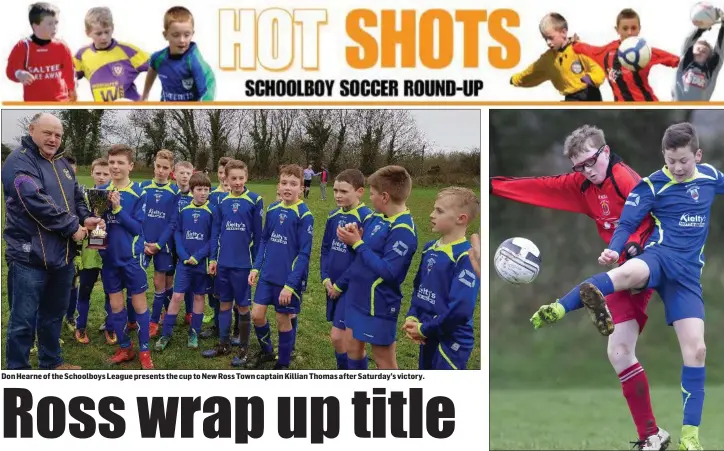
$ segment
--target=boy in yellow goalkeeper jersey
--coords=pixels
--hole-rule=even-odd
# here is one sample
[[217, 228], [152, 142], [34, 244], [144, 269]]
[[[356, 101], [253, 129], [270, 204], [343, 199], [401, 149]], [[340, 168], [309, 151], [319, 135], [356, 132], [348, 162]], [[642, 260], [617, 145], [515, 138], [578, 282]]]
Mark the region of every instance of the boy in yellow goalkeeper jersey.
[[563, 16], [557, 13], [548, 13], [541, 21], [539, 27], [542, 36], [546, 42], [548, 49], [534, 62], [524, 70], [512, 76], [510, 82], [515, 87], [535, 87], [546, 81], [550, 81], [553, 85], [567, 101], [602, 101], [599, 87], [605, 80], [605, 73], [602, 68], [589, 57], [574, 52], [567, 35], [568, 31], [567, 22]]

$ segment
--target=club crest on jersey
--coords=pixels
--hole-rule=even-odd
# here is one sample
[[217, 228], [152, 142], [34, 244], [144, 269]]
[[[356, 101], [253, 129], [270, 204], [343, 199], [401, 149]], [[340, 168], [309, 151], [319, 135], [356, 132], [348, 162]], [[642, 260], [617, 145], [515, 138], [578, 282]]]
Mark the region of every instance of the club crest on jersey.
[[119, 65], [114, 65], [112, 68], [112, 72], [115, 77], [120, 77], [123, 73], [123, 69], [122, 65], [118, 64]]
[[601, 200], [600, 203], [602, 210], [602, 212], [604, 216], [608, 216], [610, 215], [610, 211], [609, 204], [608, 200]]
[[282, 224], [283, 224], [287, 217], [288, 216], [284, 213], [280, 213], [279, 218], [279, 223]]
[[232, 211], [235, 213], [237, 213], [238, 209], [239, 209], [240, 205], [238, 202], [234, 202], [233, 204], [232, 202]]
[[193, 220], [194, 218], [194, 223], [197, 223], [199, 218], [200, 218], [200, 214], [199, 212], [195, 212], [192, 214]]
[[694, 185], [687, 188], [687, 192], [692, 198], [695, 202], [698, 202], [699, 196], [699, 189], [697, 185]]
[[571, 65], [571, 71], [575, 74], [579, 74], [583, 72], [583, 67], [580, 61], [576, 60]]
[[161, 193], [156, 193], [155, 192], [154, 197], [157, 203], [159, 203], [161, 199], [162, 195]]
[[614, 68], [610, 69], [609, 70], [607, 75], [610, 82], [615, 83], [617, 79], [621, 76], [622, 71], [618, 69], [612, 69]]
[[193, 88], [194, 82], [193, 78], [186, 78], [182, 80], [182, 84], [185, 90], [190, 90]]
[[70, 180], [72, 180], [72, 177], [68, 169], [66, 168], [64, 168], [63, 171], [64, 175]]
[[436, 262], [436, 260], [434, 257], [430, 257], [427, 261], [427, 265], [426, 267], [428, 274], [431, 272]]

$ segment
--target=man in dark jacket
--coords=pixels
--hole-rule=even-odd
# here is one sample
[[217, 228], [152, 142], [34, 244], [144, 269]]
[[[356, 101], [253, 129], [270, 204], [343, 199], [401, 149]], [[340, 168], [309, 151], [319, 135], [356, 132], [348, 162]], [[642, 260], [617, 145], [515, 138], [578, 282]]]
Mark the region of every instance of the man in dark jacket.
[[68, 307], [70, 290], [74, 274], [75, 243], [85, 237], [88, 229], [105, 226], [99, 218], [91, 218], [81, 190], [69, 163], [58, 150], [62, 140], [63, 128], [59, 119], [51, 114], [44, 113], [33, 116], [29, 128], [29, 134], [21, 139], [21, 147], [13, 151], [2, 166], [2, 180], [6, 209], [5, 227], [3, 237], [6, 243], [6, 259], [9, 267], [8, 274], [9, 298], [11, 306], [7, 335], [6, 361], [8, 369], [30, 369], [29, 356], [37, 326], [39, 367], [45, 369], [80, 369], [75, 366], [64, 364], [59, 343], [62, 319]]

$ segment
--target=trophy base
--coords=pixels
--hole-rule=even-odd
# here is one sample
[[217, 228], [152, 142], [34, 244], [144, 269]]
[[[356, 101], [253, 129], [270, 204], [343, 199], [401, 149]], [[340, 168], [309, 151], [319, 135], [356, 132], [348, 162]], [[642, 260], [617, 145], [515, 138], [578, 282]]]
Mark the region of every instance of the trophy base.
[[88, 237], [89, 243], [87, 247], [88, 248], [90, 249], [103, 250], [107, 248], [107, 237]]

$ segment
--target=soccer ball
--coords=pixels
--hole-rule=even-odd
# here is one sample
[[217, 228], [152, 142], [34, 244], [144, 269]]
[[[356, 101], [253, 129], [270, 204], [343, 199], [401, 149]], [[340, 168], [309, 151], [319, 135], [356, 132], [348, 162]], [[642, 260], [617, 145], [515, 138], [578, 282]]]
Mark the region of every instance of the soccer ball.
[[715, 7], [708, 3], [704, 2], [697, 2], [692, 8], [690, 16], [693, 25], [701, 29], [707, 29], [711, 27], [719, 20], [718, 13]]
[[646, 41], [642, 38], [631, 36], [620, 43], [617, 53], [617, 57], [622, 66], [632, 71], [637, 71], [647, 67], [651, 59], [652, 52]]
[[541, 261], [540, 251], [534, 243], [525, 238], [516, 237], [505, 240], [496, 251], [494, 259], [494, 265], [499, 276], [508, 282], [514, 284], [527, 284], [533, 282], [539, 273]]

